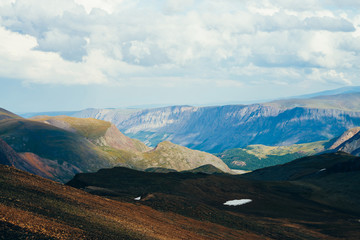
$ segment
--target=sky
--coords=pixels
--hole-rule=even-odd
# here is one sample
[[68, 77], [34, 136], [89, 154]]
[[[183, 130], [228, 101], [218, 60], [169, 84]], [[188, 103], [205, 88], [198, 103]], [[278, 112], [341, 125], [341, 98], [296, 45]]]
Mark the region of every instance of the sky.
[[86, 108], [108, 108], [162, 105], [211, 105], [231, 103], [242, 103], [288, 97], [347, 86], [360, 86], [360, 1], [356, 0], [260, 0], [256, 1], [238, 0], [142, 0], [0, 0], [0, 106], [16, 113], [44, 111], [78, 110]]

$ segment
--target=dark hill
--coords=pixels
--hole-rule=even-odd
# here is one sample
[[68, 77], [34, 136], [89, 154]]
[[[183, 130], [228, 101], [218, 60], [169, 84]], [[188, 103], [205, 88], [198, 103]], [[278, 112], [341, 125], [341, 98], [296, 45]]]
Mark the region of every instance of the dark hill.
[[[74, 133], [43, 123], [22, 119], [5, 119], [0, 122], [0, 137], [13, 149], [18, 153], [22, 153], [22, 157], [27, 159], [28, 162], [34, 163], [33, 165], [39, 168], [45, 168], [50, 167], [49, 171], [51, 175], [49, 178], [62, 181], [70, 179], [75, 173], [93, 171], [103, 167], [111, 167], [109, 161], [103, 156], [101, 152], [96, 149], [96, 146], [84, 138]], [[35, 174], [36, 171], [29, 171]], [[43, 171], [46, 169], [39, 169]]]
[[[117, 200], [132, 202], [137, 198], [139, 203], [167, 212], [175, 212], [182, 215], [204, 221], [208, 221], [238, 230], [244, 229], [274, 239], [351, 239], [359, 235], [358, 221], [360, 214], [358, 190], [347, 192], [348, 190], [358, 188], [359, 182], [355, 179], [359, 172], [353, 171], [348, 175], [338, 176], [336, 172], [329, 174], [331, 178], [335, 177], [336, 181], [328, 179], [328, 188], [319, 188], [318, 178], [312, 178], [313, 182], [301, 181], [273, 181], [253, 180], [248, 177], [223, 174], [211, 175], [186, 172], [165, 173], [157, 173], [141, 172], [124, 168], [102, 169], [95, 173], [88, 173], [78, 174], [68, 184], [91, 193]], [[341, 166], [348, 161], [340, 161], [337, 154], [320, 156], [325, 163], [327, 157], [332, 166], [340, 166], [339, 169], [345, 169], [351, 165]], [[252, 202], [239, 206], [223, 206], [226, 201], [235, 199], [251, 199]], [[339, 192], [340, 187], [346, 189]], [[305, 169], [306, 173], [313, 173]], [[334, 191], [328, 191], [333, 187]], [[301, 171], [300, 166], [297, 171]]]

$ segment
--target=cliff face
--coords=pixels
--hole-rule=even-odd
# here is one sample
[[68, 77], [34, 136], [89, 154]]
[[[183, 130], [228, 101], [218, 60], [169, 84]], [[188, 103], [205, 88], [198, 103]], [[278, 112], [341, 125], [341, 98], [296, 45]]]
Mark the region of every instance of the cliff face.
[[[102, 117], [116, 123], [117, 127], [128, 136], [138, 139], [151, 146], [155, 146], [160, 142], [166, 140], [194, 149], [211, 152], [220, 152], [226, 149], [246, 146], [252, 144], [277, 145], [287, 145], [325, 140], [341, 135], [344, 131], [360, 125], [360, 111], [348, 111], [337, 109], [326, 109], [295, 107], [290, 109], [269, 105], [253, 104], [255, 105], [236, 105], [213, 107], [200, 107], [178, 106], [143, 110], [134, 112], [115, 119], [109, 119], [107, 115], [102, 113]], [[98, 116], [94, 109], [92, 118]], [[80, 112], [77, 116], [82, 117]]]

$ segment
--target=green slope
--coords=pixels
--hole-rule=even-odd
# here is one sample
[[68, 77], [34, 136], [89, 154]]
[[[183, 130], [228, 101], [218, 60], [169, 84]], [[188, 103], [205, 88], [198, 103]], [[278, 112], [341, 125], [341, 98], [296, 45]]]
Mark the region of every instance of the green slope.
[[274, 165], [285, 163], [301, 157], [315, 154], [324, 151], [328, 145], [329, 141], [321, 141], [317, 142], [302, 144], [296, 144], [288, 146], [276, 146], [254, 145], [249, 145], [248, 147], [244, 148], [229, 149], [221, 153], [216, 154], [216, 156], [220, 157], [230, 168], [234, 169], [249, 170], [253, 170]]

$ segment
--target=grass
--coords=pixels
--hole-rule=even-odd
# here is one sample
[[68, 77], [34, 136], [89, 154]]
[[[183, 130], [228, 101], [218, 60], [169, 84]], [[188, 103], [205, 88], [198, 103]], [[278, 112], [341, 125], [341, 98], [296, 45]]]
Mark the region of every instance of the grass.
[[107, 130], [111, 125], [111, 123], [106, 121], [96, 119], [92, 118], [79, 118], [64, 116], [57, 116], [53, 117], [45, 116], [40, 116], [33, 119], [37, 121], [42, 121], [55, 120], [62, 121], [68, 124], [79, 134], [89, 139], [96, 139], [100, 137], [104, 136]]
[[298, 158], [315, 154], [324, 151], [328, 141], [320, 141], [318, 142], [309, 143], [301, 144], [296, 144], [288, 146], [276, 146], [254, 145], [250, 145], [245, 148], [240, 148], [230, 149], [215, 155], [222, 159], [230, 168], [234, 169], [249, 170], [253, 170], [274, 165], [286, 163]]

